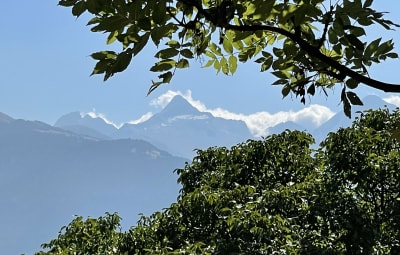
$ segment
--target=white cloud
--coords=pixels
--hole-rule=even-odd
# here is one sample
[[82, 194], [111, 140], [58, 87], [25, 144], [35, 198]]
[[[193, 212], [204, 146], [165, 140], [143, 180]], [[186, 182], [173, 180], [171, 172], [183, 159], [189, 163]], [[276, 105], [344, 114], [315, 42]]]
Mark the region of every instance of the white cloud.
[[147, 112], [146, 114], [142, 115], [139, 119], [130, 121], [127, 123], [132, 124], [138, 124], [146, 121], [152, 117], [153, 115], [153, 113], [151, 112]]
[[397, 106], [398, 107], [400, 107], [400, 96], [389, 96], [391, 97], [383, 98], [383, 100], [391, 104], [393, 104]]
[[163, 108], [169, 104], [173, 98], [177, 95], [184, 95], [179, 91], [174, 91], [168, 90], [168, 91], [157, 98], [152, 100], [150, 103], [150, 105], [158, 108]]
[[219, 108], [207, 111], [213, 114], [214, 116], [228, 119], [241, 120], [245, 122], [249, 129], [251, 133], [255, 136], [264, 136], [268, 135], [268, 128], [272, 127], [280, 123], [291, 121], [302, 125], [306, 128], [316, 128], [333, 116], [335, 114], [330, 109], [324, 106], [318, 105], [311, 105], [307, 107], [296, 112], [290, 111], [286, 112], [282, 111], [275, 113], [271, 113], [264, 111], [255, 113], [248, 115], [233, 113], [223, 109]]
[[[173, 98], [177, 95], [181, 96], [197, 109], [202, 112], [208, 112], [217, 117], [228, 119], [244, 121], [252, 134], [257, 137], [268, 135], [268, 128], [272, 127], [283, 122], [292, 121], [301, 125], [306, 129], [310, 130], [319, 126], [331, 118], [335, 114], [330, 109], [324, 106], [316, 104], [313, 104], [298, 111], [282, 111], [274, 113], [270, 113], [265, 111], [253, 113], [247, 115], [240, 113], [234, 113], [222, 108], [208, 109], [205, 104], [198, 100], [193, 99], [191, 90], [189, 90], [184, 93], [180, 91], [174, 91], [170, 90], [150, 102], [150, 105], [159, 108], [163, 108], [170, 103]], [[105, 115], [101, 113], [97, 113], [94, 108], [92, 111], [81, 115], [82, 117], [86, 115], [92, 118], [100, 118], [108, 124], [112, 125], [118, 128], [122, 126], [122, 124], [117, 124], [107, 119]], [[147, 112], [138, 119], [127, 122], [130, 124], [136, 124], [144, 122], [151, 118], [154, 114], [151, 112]], [[389, 98], [385, 98], [385, 101], [400, 106], [400, 97], [396, 96], [393, 96]]]
[[307, 123], [311, 122], [314, 126], [318, 127], [332, 117], [335, 113], [333, 112], [327, 107], [321, 105], [315, 104], [313, 104], [309, 106], [304, 108], [297, 112], [290, 112], [290, 120], [303, 125], [303, 126], [307, 127]]
[[150, 105], [161, 108], [163, 108], [170, 103], [173, 98], [178, 95], [182, 96], [184, 98], [193, 106], [197, 109], [202, 112], [207, 111], [206, 107], [201, 101], [193, 99], [191, 90], [186, 91], [186, 93], [184, 93], [180, 91], [176, 91], [168, 90], [168, 91], [150, 102]]
[[179, 95], [183, 97], [191, 104], [201, 112], [210, 112], [213, 116], [227, 119], [240, 120], [244, 121], [248, 127], [251, 133], [255, 136], [264, 136], [268, 135], [268, 128], [287, 121], [292, 121], [301, 125], [308, 129], [315, 128], [319, 126], [332, 117], [335, 114], [329, 108], [318, 104], [313, 104], [298, 111], [289, 111], [285, 112], [283, 111], [275, 113], [264, 112], [259, 112], [247, 115], [239, 113], [234, 113], [222, 108], [208, 109], [201, 101], [193, 99], [190, 89], [185, 93], [178, 91], [172, 91], [170, 90], [151, 102], [151, 105], [158, 107], [164, 107], [171, 101], [174, 96]]
[[95, 109], [94, 108], [91, 112], [83, 113], [81, 115], [83, 118], [85, 115], [90, 117], [93, 118], [99, 118], [101, 119], [106, 123], [110, 125], [112, 125], [117, 128], [118, 128], [122, 125], [119, 125], [107, 119], [105, 115], [101, 113], [97, 113]]
[[[117, 124], [108, 119], [107, 118], [103, 113], [99, 113], [94, 109], [93, 108], [91, 112], [83, 113], [81, 113], [81, 117], [84, 118], [82, 117], [88, 116], [92, 118], [99, 118], [103, 120], [106, 123], [115, 127], [119, 129], [125, 123]], [[129, 121], [128, 123], [131, 124], [136, 124], [144, 122], [151, 118], [153, 115], [153, 113], [151, 112], [147, 112], [147, 113], [143, 115], [138, 119]]]

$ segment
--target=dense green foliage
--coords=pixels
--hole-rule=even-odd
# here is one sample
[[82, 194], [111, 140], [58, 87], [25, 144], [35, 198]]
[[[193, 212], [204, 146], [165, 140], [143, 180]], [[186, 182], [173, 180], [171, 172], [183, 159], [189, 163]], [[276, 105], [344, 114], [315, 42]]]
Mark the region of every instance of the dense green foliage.
[[152, 42], [157, 48], [155, 55], [156, 60], [150, 71], [159, 73], [158, 80], [152, 82], [149, 93], [162, 84], [170, 82], [176, 69], [188, 68], [192, 59], [204, 61], [204, 67], [212, 67], [218, 72], [231, 76], [237, 71], [239, 61], [243, 63], [253, 60], [259, 64], [262, 72], [270, 70], [277, 79], [273, 84], [282, 86], [283, 97], [293, 92], [304, 103], [307, 95], [314, 95], [317, 89], [325, 91], [335, 86], [342, 86], [341, 98], [346, 114], [350, 115], [351, 104], [363, 104], [355, 93], [349, 90], [356, 88], [360, 83], [385, 91], [400, 92], [400, 85], [390, 84], [375, 80], [369, 77], [367, 68], [388, 58], [398, 58], [397, 54], [393, 52], [394, 45], [392, 41], [384, 41], [380, 38], [365, 37], [369, 26], [377, 23], [383, 29], [390, 30], [399, 25], [383, 18], [384, 13], [371, 8], [373, 0], [339, 0], [335, 1], [313, 0], [276, 0], [272, 1], [258, 0], [158, 0], [145, 1], [124, 0], [59, 0], [60, 6], [72, 7], [72, 14], [77, 17], [88, 11], [93, 16], [88, 23], [93, 32], [103, 32], [108, 34], [107, 43], [119, 42], [122, 47], [121, 53], [108, 50], [94, 53], [91, 55], [97, 62], [92, 74], [104, 74], [104, 80], [126, 69], [133, 58]]
[[182, 188], [176, 203], [171, 204], [169, 208], [140, 219], [137, 225], [122, 233], [119, 228], [119, 217], [111, 213], [96, 220], [89, 218], [84, 222], [80, 216], [60, 231], [58, 238], [43, 246], [51, 251], [37, 253], [44, 254], [191, 254], [400, 254], [400, 143], [393, 136], [393, 130], [400, 127], [400, 111], [379, 110], [362, 113], [352, 126], [329, 134], [318, 150], [312, 149], [314, 141], [310, 135], [300, 131], [288, 131], [257, 141], [251, 140], [230, 148], [211, 148], [199, 151], [193, 161], [177, 171]]

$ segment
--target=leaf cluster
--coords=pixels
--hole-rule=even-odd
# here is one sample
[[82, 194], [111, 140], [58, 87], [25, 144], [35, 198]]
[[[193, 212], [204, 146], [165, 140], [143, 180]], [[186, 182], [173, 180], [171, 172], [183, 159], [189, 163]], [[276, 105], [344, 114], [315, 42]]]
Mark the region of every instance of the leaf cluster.
[[210, 67], [226, 75], [232, 75], [236, 72], [239, 62], [243, 63], [253, 60], [259, 64], [261, 72], [270, 71], [276, 78], [274, 85], [281, 85], [283, 98], [292, 93], [303, 103], [319, 89], [326, 94], [326, 90], [338, 85], [343, 87], [342, 100], [346, 115], [350, 116], [350, 106], [361, 102], [354, 92], [347, 92], [348, 89], [354, 89], [361, 83], [385, 91], [400, 92], [400, 86], [377, 81], [368, 76], [368, 68], [373, 64], [391, 58], [397, 58], [392, 40], [382, 42], [381, 38], [367, 40], [366, 28], [376, 23], [387, 30], [400, 26], [384, 18], [384, 13], [371, 8], [373, 0], [341, 0], [334, 3], [321, 0], [266, 1], [262, 0], [161, 0], [143, 1], [121, 0], [59, 0], [61, 6], [71, 7], [73, 15], [78, 17], [87, 11], [94, 17], [88, 22], [93, 32], [102, 32], [108, 34], [107, 43], [119, 42], [122, 46], [122, 51], [118, 53], [107, 51], [98, 52], [91, 55], [97, 62], [92, 74], [104, 74], [104, 80], [126, 69], [134, 56], [139, 53], [151, 42], [157, 47], [156, 60], [150, 71], [158, 73], [158, 80], [152, 82], [148, 94], [162, 84], [169, 83], [177, 69], [189, 68], [191, 60], [196, 59], [204, 63], [203, 67]]

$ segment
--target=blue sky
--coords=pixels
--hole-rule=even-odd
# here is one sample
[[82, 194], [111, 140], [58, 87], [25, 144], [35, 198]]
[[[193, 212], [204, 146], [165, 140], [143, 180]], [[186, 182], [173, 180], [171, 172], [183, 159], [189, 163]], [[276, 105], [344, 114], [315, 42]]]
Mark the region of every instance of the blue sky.
[[[148, 70], [154, 62], [154, 51], [148, 50], [140, 54], [126, 71], [113, 77], [104, 83], [101, 76], [89, 76], [95, 63], [89, 56], [93, 52], [111, 48], [119, 50], [119, 45], [106, 46], [104, 34], [92, 33], [86, 25], [89, 17], [85, 15], [76, 20], [70, 13], [70, 9], [58, 6], [56, 0], [39, 1], [25, 0], [3, 0], [0, 4], [2, 12], [0, 16], [1, 45], [0, 78], [0, 111], [16, 118], [39, 120], [52, 124], [62, 115], [74, 111], [78, 111], [104, 117], [116, 124], [138, 120], [144, 116], [148, 117], [157, 112], [176, 94], [182, 94], [201, 110], [207, 110], [218, 116], [245, 120], [255, 134], [263, 134], [265, 127], [287, 120], [291, 120], [318, 125], [342, 108], [339, 104], [340, 87], [333, 90], [327, 99], [323, 94], [315, 96], [303, 106], [298, 99], [288, 97], [282, 100], [280, 88], [269, 85], [274, 81], [274, 77], [268, 73], [260, 73], [258, 67], [253, 64], [240, 65], [237, 73], [232, 78], [215, 74], [214, 70], [201, 68], [201, 62], [192, 62], [190, 69], [178, 72], [170, 84], [159, 88], [149, 96], [145, 96], [151, 82], [157, 76]], [[400, 83], [398, 75], [400, 68], [400, 60], [392, 60], [382, 65], [373, 67], [370, 71], [372, 77], [389, 82]], [[394, 1], [383, 1], [375, 0], [374, 7], [379, 10], [392, 12], [386, 16], [399, 24], [400, 5]], [[400, 36], [399, 31], [385, 32], [381, 27], [375, 26], [370, 32], [371, 40], [382, 35], [385, 39], [394, 38], [399, 54]], [[392, 102], [397, 102], [393, 96], [361, 85], [356, 91], [362, 97], [373, 94], [386, 98], [392, 97]]]

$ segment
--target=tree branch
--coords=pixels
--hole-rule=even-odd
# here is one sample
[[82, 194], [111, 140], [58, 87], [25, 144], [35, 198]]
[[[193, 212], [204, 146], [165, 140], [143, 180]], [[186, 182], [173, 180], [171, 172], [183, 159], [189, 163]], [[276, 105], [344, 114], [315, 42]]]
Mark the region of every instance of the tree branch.
[[224, 28], [226, 29], [245, 32], [268, 31], [274, 32], [278, 33], [287, 37], [298, 44], [303, 50], [312, 56], [317, 58], [340, 72], [340, 74], [346, 77], [350, 77], [368, 86], [381, 90], [385, 92], [400, 92], [400, 84], [392, 84], [383, 82], [364, 76], [345, 66], [339, 63], [333, 59], [327, 56], [322, 53], [316, 48], [311, 45], [306, 41], [300, 37], [286, 30], [276, 27], [265, 25], [233, 25], [229, 24]]
[[[385, 92], [393, 92], [400, 93], [400, 84], [394, 84], [382, 82], [362, 75], [331, 58], [325, 54], [321, 53], [319, 49], [313, 46], [299, 36], [281, 28], [267, 25], [240, 25], [224, 24], [223, 28], [230, 30], [240, 31], [245, 32], [268, 31], [278, 33], [287, 37], [300, 46], [300, 48], [312, 56], [318, 59], [327, 64], [338, 71], [341, 77], [349, 77], [354, 79], [366, 85], [376, 89], [381, 90]], [[222, 26], [218, 21], [203, 8], [201, 2], [188, 0], [178, 0], [178, 1], [191, 6], [195, 7], [199, 13], [216, 26]]]

